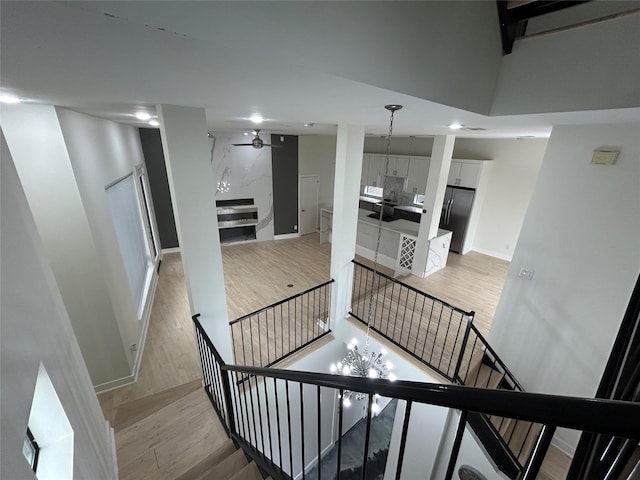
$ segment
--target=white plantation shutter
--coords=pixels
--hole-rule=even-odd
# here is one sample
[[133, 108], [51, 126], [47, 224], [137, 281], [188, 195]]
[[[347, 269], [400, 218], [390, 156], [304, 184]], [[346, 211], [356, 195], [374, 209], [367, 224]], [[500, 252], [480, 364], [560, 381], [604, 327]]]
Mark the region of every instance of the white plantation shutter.
[[126, 271], [133, 299], [137, 307], [140, 308], [143, 298], [147, 273], [152, 264], [147, 244], [146, 235], [137, 197], [134, 175], [130, 175], [106, 188], [107, 199], [122, 257]]

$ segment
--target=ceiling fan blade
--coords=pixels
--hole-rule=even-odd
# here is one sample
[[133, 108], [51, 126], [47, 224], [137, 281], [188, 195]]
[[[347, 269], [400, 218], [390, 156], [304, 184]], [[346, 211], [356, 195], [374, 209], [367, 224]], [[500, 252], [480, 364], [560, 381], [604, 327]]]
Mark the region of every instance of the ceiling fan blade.
[[281, 145], [265, 144], [262, 145], [265, 147], [272, 147], [279, 148], [283, 146]]
[[234, 146], [253, 146], [253, 144], [251, 143], [241, 143], [237, 144], [231, 144]]

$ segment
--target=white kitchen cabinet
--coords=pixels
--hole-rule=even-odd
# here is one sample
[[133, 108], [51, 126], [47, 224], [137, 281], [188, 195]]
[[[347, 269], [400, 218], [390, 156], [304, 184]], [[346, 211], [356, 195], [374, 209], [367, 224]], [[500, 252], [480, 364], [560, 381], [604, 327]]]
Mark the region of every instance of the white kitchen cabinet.
[[468, 161], [452, 160], [448, 178], [447, 184], [457, 186], [472, 188], [476, 188], [479, 180], [482, 164], [478, 161]]
[[408, 170], [407, 191], [410, 193], [415, 193], [425, 195], [428, 173], [431, 159], [423, 157], [412, 157], [410, 160]]
[[382, 178], [384, 175], [382, 169], [384, 162], [384, 157], [380, 156], [373, 155], [369, 156], [369, 161], [367, 181], [366, 185], [373, 186], [382, 186]]
[[408, 177], [409, 162], [409, 157], [389, 156], [389, 162], [388, 175], [402, 177]]
[[362, 167], [360, 183], [361, 186], [367, 185], [368, 177], [369, 164], [370, 160], [370, 156], [368, 155], [363, 155]]

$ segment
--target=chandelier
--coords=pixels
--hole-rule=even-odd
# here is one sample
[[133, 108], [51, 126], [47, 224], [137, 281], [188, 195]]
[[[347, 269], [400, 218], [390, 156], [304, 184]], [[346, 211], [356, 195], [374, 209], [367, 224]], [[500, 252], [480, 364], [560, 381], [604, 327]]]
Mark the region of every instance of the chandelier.
[[[330, 365], [330, 372], [336, 374], [369, 378], [381, 378], [393, 381], [397, 378], [390, 370], [394, 367], [390, 362], [385, 360], [386, 351], [382, 349], [377, 353], [369, 348], [371, 316], [374, 299], [373, 293], [369, 300], [367, 316], [367, 326], [365, 343], [361, 351], [357, 347], [358, 340], [354, 338], [347, 346], [348, 352], [342, 360]], [[391, 112], [390, 116], [389, 131], [387, 138], [386, 153], [384, 165], [384, 174], [388, 173], [390, 150], [390, 143], [393, 126], [394, 113], [403, 107], [399, 105], [386, 105], [385, 109]], [[374, 275], [378, 272], [378, 256], [381, 238], [382, 220], [385, 203], [384, 181], [380, 214], [378, 219], [377, 240], [374, 255], [374, 263], [373, 267]], [[347, 408], [352, 404], [352, 400], [364, 400], [368, 396], [360, 392], [353, 392], [349, 390], [344, 390], [342, 396], [342, 404]], [[371, 407], [371, 413], [375, 415], [381, 410], [377, 402], [380, 396], [375, 393]]]
[[[348, 352], [344, 359], [336, 363], [332, 363], [330, 366], [331, 373], [349, 376], [354, 376], [370, 378], [379, 378], [388, 379], [393, 382], [396, 378], [394, 373], [389, 371], [393, 368], [392, 363], [383, 359], [387, 352], [382, 348], [379, 353], [372, 351], [368, 352], [368, 335], [367, 340], [361, 353], [357, 347], [358, 340], [354, 337], [347, 346]], [[353, 392], [349, 390], [344, 390], [342, 397], [343, 406], [348, 407], [352, 404], [351, 399], [362, 400], [366, 398], [366, 395], [360, 392]], [[375, 415], [379, 410], [377, 402], [379, 395], [375, 393], [372, 405], [372, 411]]]
[[231, 186], [230, 182], [225, 181], [221, 181], [217, 183], [217, 193], [226, 193], [230, 191]]

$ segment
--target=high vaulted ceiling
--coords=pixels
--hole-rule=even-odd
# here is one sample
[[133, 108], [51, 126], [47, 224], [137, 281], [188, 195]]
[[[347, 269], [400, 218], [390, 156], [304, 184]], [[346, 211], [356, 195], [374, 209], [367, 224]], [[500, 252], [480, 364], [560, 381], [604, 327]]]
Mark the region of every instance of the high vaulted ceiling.
[[[364, 125], [368, 134], [382, 135], [387, 132], [388, 114], [383, 105], [396, 102], [406, 107], [396, 115], [395, 135], [430, 135], [450, 133], [449, 124], [457, 121], [468, 127], [455, 134], [466, 137], [494, 137], [548, 136], [552, 125], [566, 123], [605, 123], [638, 121], [639, 108], [608, 109], [597, 112], [560, 112], [502, 116], [489, 116], [501, 62], [501, 52], [496, 3], [490, 2], [407, 2], [4, 2], [0, 3], [1, 31], [1, 92], [15, 94], [29, 102], [52, 104], [121, 122], [144, 126], [133, 114], [142, 109], [154, 115], [156, 103], [205, 107], [210, 131], [247, 131], [254, 127], [248, 117], [257, 113], [265, 117], [262, 130], [295, 134], [335, 133], [337, 123]], [[460, 32], [450, 29], [459, 22]]]

